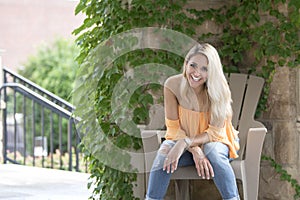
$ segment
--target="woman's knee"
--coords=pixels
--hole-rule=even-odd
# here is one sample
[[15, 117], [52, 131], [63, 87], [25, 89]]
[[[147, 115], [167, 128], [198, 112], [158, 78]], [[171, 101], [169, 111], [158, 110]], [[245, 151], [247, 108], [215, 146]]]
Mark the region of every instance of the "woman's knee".
[[173, 146], [174, 146], [175, 142], [170, 140], [165, 140], [161, 145], [158, 151], [152, 167], [152, 170], [155, 170], [162, 169], [165, 159], [167, 155]]
[[209, 142], [211, 143], [206, 143], [204, 146], [204, 152], [206, 156], [210, 161], [210, 162], [214, 162], [218, 163], [223, 162], [228, 162], [229, 157], [229, 151], [228, 146], [222, 143], [218, 142]]

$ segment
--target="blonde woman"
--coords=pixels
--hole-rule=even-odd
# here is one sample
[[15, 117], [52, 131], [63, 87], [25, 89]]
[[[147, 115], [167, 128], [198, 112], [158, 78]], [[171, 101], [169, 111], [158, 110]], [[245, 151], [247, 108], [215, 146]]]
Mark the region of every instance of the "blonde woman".
[[163, 199], [167, 190], [172, 173], [176, 170], [178, 166], [185, 166], [194, 165], [197, 170], [198, 175], [205, 179], [213, 179], [223, 199], [228, 200], [238, 200], [239, 196], [234, 173], [230, 164], [230, 160], [238, 157], [237, 153], [239, 146], [237, 132], [232, 126], [231, 121], [232, 114], [231, 101], [231, 93], [223, 72], [222, 65], [218, 53], [214, 47], [209, 44], [198, 44], [191, 49], [186, 56], [183, 68], [183, 73], [168, 78], [165, 83], [164, 90], [165, 115], [167, 130], [166, 139], [161, 145], [153, 164], [150, 174], [146, 198], [148, 200], [158, 200]]

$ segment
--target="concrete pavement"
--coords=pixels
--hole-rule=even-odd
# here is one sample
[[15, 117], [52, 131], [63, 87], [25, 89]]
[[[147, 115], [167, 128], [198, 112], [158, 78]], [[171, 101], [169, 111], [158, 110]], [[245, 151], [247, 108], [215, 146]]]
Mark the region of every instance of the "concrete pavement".
[[7, 200], [87, 200], [91, 193], [87, 188], [89, 174], [76, 172], [72, 172], [60, 170], [42, 168], [19, 165], [9, 164], [0, 164], [0, 199]]

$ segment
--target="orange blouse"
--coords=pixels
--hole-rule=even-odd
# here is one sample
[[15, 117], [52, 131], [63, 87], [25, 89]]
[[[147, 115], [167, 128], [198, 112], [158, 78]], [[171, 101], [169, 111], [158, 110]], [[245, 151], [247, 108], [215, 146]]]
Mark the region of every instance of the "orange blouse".
[[188, 137], [192, 140], [195, 136], [200, 134], [207, 133], [211, 142], [221, 142], [225, 144], [229, 147], [229, 158], [238, 158], [237, 151], [239, 148], [238, 135], [238, 131], [236, 131], [232, 125], [231, 121], [227, 120], [223, 128], [215, 127], [209, 124], [210, 113], [206, 112], [199, 112], [183, 108], [182, 106], [178, 106], [178, 110], [179, 118], [178, 120], [172, 120], [166, 119], [166, 123], [167, 131], [165, 136], [167, 140], [177, 140], [182, 139]]

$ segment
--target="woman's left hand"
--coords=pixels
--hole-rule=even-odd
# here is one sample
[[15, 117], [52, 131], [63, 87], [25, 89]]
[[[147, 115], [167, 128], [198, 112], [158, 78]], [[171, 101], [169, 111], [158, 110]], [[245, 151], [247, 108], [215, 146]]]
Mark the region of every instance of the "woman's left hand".
[[178, 140], [174, 146], [172, 148], [167, 155], [167, 156], [164, 163], [163, 168], [164, 172], [166, 169], [167, 173], [173, 173], [177, 168], [179, 159], [187, 145], [184, 140]]
[[195, 164], [195, 166], [197, 170], [198, 175], [202, 177], [203, 178], [209, 179], [213, 177], [214, 177], [214, 172], [209, 160], [206, 157], [202, 150], [199, 146], [196, 146], [191, 148], [188, 150], [192, 153]]

